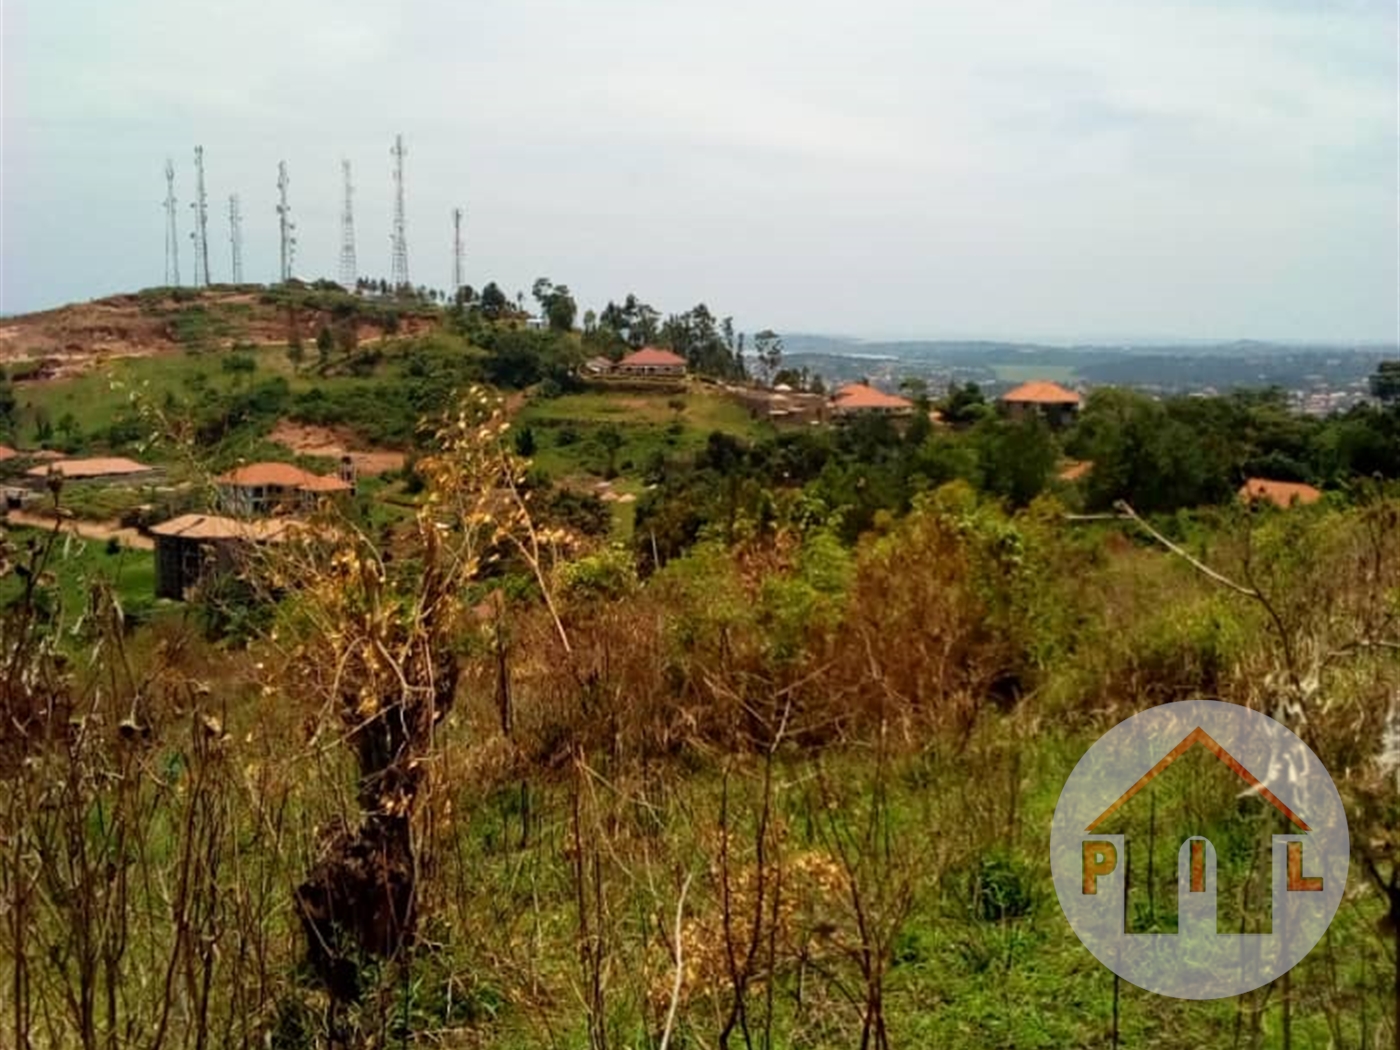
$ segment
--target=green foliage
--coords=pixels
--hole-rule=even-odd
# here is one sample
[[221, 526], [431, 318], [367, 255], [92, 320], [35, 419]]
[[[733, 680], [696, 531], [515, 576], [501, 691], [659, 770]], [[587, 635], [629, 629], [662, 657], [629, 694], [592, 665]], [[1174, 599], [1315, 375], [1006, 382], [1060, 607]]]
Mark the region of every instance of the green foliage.
[[634, 561], [626, 550], [613, 547], [562, 565], [559, 571], [559, 581], [562, 596], [575, 601], [584, 600], [615, 601], [626, 597], [636, 590], [638, 582]]
[[550, 329], [556, 332], [568, 332], [572, 330], [577, 313], [577, 305], [566, 285], [554, 285], [549, 279], [541, 277], [533, 284], [533, 296], [539, 305], [542, 315], [547, 321]]
[[491, 327], [476, 333], [474, 339], [484, 352], [483, 378], [494, 386], [520, 390], [547, 378], [562, 389], [578, 388], [574, 370], [581, 358], [577, 345], [557, 332], [508, 327]]
[[1379, 362], [1375, 373], [1370, 377], [1370, 388], [1372, 395], [1386, 405], [1400, 404], [1400, 361], [1391, 360]]
[[855, 556], [830, 531], [815, 530], [803, 538], [792, 571], [784, 574], [774, 573], [764, 578], [755, 611], [757, 625], [771, 658], [780, 662], [801, 658], [814, 637], [836, 628], [844, 611], [844, 601], [855, 575]]
[[978, 384], [970, 382], [964, 385], [950, 383], [946, 396], [936, 405], [947, 423], [955, 425], [966, 425], [975, 423], [989, 415], [992, 410]]
[[1026, 506], [1043, 491], [1059, 456], [1059, 449], [1046, 423], [1033, 415], [1021, 420], [1005, 420], [988, 418], [977, 426], [974, 442], [978, 457], [982, 488], [1005, 499], [1016, 507]]

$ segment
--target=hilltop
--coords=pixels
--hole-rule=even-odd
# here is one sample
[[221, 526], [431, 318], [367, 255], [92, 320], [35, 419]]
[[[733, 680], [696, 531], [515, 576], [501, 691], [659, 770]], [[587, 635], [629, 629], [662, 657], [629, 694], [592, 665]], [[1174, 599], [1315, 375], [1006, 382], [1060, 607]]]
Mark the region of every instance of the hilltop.
[[325, 281], [310, 285], [290, 285], [271, 288], [260, 285], [219, 285], [204, 289], [153, 288], [0, 319], [0, 364], [15, 379], [58, 378], [83, 374], [99, 362], [173, 354], [182, 351], [285, 345], [294, 329], [302, 339], [312, 342], [322, 327], [354, 323], [359, 340], [371, 339], [393, 334], [418, 334], [435, 326], [440, 312], [426, 304], [383, 301], [355, 296]]

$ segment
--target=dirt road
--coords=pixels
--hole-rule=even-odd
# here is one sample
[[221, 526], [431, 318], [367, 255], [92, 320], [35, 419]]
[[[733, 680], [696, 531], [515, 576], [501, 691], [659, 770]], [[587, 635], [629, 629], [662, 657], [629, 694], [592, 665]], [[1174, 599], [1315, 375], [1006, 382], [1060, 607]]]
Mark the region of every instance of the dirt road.
[[[152, 540], [133, 529], [123, 528], [112, 522], [95, 522], [64, 518], [61, 522], [62, 529], [84, 538], [102, 541], [115, 538], [124, 546], [139, 550], [154, 550], [154, 544]], [[3, 516], [9, 525], [51, 530], [55, 523], [53, 518], [18, 510], [11, 510]]]

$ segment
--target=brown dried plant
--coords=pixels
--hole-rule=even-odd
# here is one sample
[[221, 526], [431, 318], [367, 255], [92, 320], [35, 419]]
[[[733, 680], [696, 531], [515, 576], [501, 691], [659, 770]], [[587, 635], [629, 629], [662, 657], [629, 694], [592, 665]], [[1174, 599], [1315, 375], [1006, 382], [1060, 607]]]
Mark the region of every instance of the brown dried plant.
[[[318, 861], [294, 893], [312, 965], [331, 992], [333, 1003], [357, 1000], [363, 990], [362, 961], [398, 959], [416, 935], [424, 858], [420, 845], [435, 729], [454, 704], [459, 678], [458, 644], [468, 612], [471, 589], [509, 555], [525, 565], [540, 583], [546, 606], [552, 601], [546, 583], [551, 564], [569, 537], [561, 531], [537, 529], [528, 513], [523, 464], [504, 441], [508, 425], [500, 404], [482, 390], [473, 390], [431, 437], [435, 451], [417, 463], [426, 491], [412, 523], [387, 546], [343, 516], [327, 515], [269, 556], [260, 571], [267, 584], [289, 591], [285, 617], [271, 640], [280, 653], [287, 691], [321, 710], [312, 747], [346, 746], [355, 760], [357, 811], [321, 837]], [[567, 653], [568, 637], [556, 616], [558, 644]]]

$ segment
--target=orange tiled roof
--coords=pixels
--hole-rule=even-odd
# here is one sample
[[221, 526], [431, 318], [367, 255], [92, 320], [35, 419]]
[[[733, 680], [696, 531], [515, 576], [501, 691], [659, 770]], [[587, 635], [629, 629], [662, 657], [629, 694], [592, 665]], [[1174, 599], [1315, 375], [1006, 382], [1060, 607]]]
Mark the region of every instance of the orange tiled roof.
[[221, 483], [244, 487], [254, 487], [269, 486], [289, 488], [298, 488], [317, 476], [291, 464], [276, 462], [261, 462], [244, 466], [219, 476], [216, 480]]
[[1306, 504], [1316, 503], [1323, 494], [1315, 487], [1302, 483], [1288, 482], [1259, 478], [1248, 478], [1240, 489], [1238, 495], [1247, 501], [1266, 500], [1280, 507], [1289, 507], [1295, 503]]
[[150, 466], [122, 457], [106, 457], [104, 458], [68, 459], [56, 460], [45, 466], [37, 466], [29, 469], [26, 474], [36, 477], [44, 477], [53, 472], [65, 478], [79, 479], [106, 476], [142, 473], [152, 470]]
[[282, 539], [294, 523], [285, 519], [246, 521], [213, 515], [197, 514], [187, 514], [151, 527], [151, 533], [158, 536], [213, 540], [234, 539], [268, 542]]
[[1058, 478], [1065, 481], [1076, 481], [1086, 476], [1093, 469], [1093, 463], [1089, 461], [1075, 461], [1064, 466], [1058, 473]]
[[912, 402], [902, 397], [884, 393], [862, 383], [853, 383], [844, 387], [837, 392], [834, 399], [836, 408], [853, 410], [864, 409], [909, 409], [913, 407]]
[[684, 359], [668, 350], [654, 347], [645, 347], [624, 357], [618, 363], [618, 367], [635, 366], [666, 367], [684, 367], [686, 363]]
[[1062, 404], [1079, 404], [1081, 399], [1079, 394], [1051, 381], [1030, 381], [1017, 387], [1003, 396], [1002, 401], [1013, 403]]
[[219, 476], [215, 480], [222, 484], [244, 487], [279, 487], [311, 492], [330, 492], [351, 491], [353, 486], [338, 477], [319, 475], [283, 462], [262, 462], [244, 466]]

